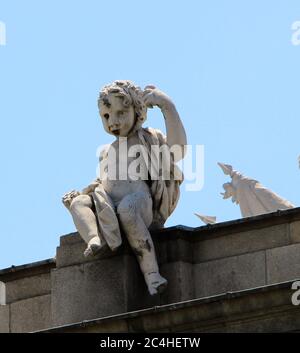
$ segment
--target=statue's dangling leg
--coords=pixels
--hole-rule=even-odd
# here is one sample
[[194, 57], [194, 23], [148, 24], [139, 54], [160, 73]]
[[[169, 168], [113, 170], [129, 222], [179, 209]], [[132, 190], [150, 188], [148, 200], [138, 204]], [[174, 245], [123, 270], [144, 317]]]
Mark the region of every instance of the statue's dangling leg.
[[85, 256], [95, 255], [106, 245], [105, 241], [98, 230], [97, 220], [95, 215], [93, 211], [93, 203], [91, 197], [87, 195], [80, 195], [74, 198], [70, 206], [70, 212], [73, 218], [74, 223], [83, 240], [87, 243], [87, 247], [84, 253]]
[[153, 214], [152, 213], [152, 200], [150, 194], [142, 192], [139, 192], [126, 196], [120, 203], [117, 210], [122, 227], [128, 239], [129, 243], [137, 257], [141, 270], [144, 275], [145, 281], [148, 287], [149, 293], [152, 295], [163, 292], [167, 285], [167, 280], [160, 275], [156, 257], [154, 245], [148, 229], [152, 221]]

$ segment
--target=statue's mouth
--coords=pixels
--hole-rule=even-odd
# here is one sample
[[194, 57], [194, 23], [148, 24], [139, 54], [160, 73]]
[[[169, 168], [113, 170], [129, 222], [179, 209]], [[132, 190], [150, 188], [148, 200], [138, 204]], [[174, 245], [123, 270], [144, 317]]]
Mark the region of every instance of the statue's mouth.
[[113, 130], [111, 131], [113, 135], [114, 134], [115, 136], [119, 136], [120, 134], [120, 129], [115, 129], [117, 130]]

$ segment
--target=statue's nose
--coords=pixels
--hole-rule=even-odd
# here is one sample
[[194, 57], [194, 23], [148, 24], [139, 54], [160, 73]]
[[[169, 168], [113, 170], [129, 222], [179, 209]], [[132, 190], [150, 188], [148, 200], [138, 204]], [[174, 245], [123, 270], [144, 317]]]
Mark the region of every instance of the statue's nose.
[[110, 118], [110, 119], [109, 123], [111, 127], [113, 127], [117, 126], [117, 128], [120, 124], [119, 125], [119, 120], [117, 116], [113, 114], [112, 114]]
[[110, 130], [114, 130], [119, 129], [120, 125], [119, 123], [114, 123], [109, 126]]

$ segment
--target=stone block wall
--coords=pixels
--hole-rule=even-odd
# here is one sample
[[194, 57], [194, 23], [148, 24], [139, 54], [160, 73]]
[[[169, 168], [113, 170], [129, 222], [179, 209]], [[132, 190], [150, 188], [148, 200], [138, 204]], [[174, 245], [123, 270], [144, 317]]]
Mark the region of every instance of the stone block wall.
[[0, 332], [23, 332], [34, 331], [127, 313], [138, 310], [164, 306], [170, 304], [216, 296], [230, 292], [236, 292], [293, 280], [300, 277], [300, 208], [270, 214], [195, 228], [180, 226], [163, 229], [152, 234], [162, 275], [168, 279], [168, 288], [163, 294], [151, 297], [148, 293], [136, 260], [126, 240], [120, 249], [115, 253], [108, 253], [104, 256], [86, 259], [82, 256], [85, 246], [77, 232], [61, 237], [55, 260], [47, 260], [43, 262], [7, 269], [0, 271], [0, 280], [6, 284], [6, 305], [0, 307]]
[[0, 271], [0, 280], [5, 283], [6, 299], [6, 305], [0, 305], [0, 332], [29, 332], [48, 328], [52, 326], [51, 313], [51, 269], [55, 267], [55, 262], [52, 260], [47, 260], [27, 265], [15, 267]]

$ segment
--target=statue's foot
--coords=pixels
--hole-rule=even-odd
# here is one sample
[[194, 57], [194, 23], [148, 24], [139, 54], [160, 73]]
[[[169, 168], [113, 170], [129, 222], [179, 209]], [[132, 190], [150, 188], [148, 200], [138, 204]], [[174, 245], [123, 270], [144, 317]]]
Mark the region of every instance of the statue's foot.
[[100, 237], [96, 236], [90, 240], [86, 249], [84, 252], [84, 256], [87, 257], [98, 255], [105, 252], [108, 248], [107, 243], [101, 243]]
[[161, 276], [158, 272], [153, 272], [149, 274], [148, 274], [146, 278], [145, 277], [146, 281], [150, 295], [161, 294], [166, 288], [168, 283], [166, 279]]

